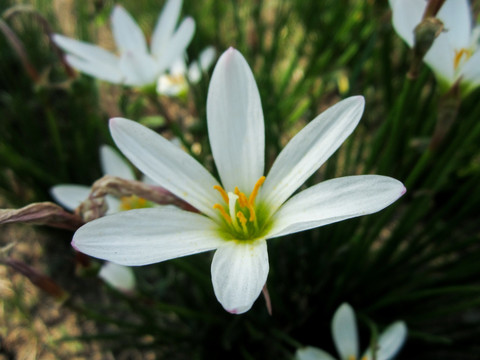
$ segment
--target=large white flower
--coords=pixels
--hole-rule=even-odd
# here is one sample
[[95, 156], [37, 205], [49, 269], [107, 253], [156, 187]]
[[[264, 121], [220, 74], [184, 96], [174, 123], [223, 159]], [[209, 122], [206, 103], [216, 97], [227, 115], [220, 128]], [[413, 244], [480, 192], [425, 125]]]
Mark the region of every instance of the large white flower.
[[[433, 71], [441, 83], [449, 87], [459, 79], [467, 92], [480, 84], [480, 52], [478, 48], [480, 27], [473, 27], [473, 18], [468, 0], [446, 0], [436, 17], [443, 22], [445, 30], [435, 40], [432, 46], [423, 59]], [[393, 16], [393, 25], [396, 31], [411, 48], [414, 44], [414, 29], [421, 21], [428, 2], [424, 0], [389, 0]]]
[[67, 52], [66, 59], [70, 65], [80, 71], [105, 81], [133, 86], [142, 86], [155, 84], [159, 76], [180, 56], [184, 53], [192, 38], [195, 30], [195, 21], [189, 17], [185, 18], [177, 29], [176, 26], [183, 0], [169, 0], [164, 7], [159, 17], [151, 39], [150, 52], [148, 49], [147, 42], [139, 26], [127, 11], [121, 5], [116, 5], [111, 16], [112, 31], [118, 51], [118, 56], [98, 46], [69, 38], [58, 34], [53, 35], [53, 39], [57, 45]]
[[164, 74], [159, 77], [157, 84], [157, 93], [169, 96], [177, 96], [187, 92], [189, 83], [195, 84], [201, 80], [203, 74], [206, 73], [211, 66], [215, 58], [216, 54], [215, 47], [210, 46], [201, 51], [198, 59], [194, 61], [187, 67], [183, 56], [176, 60], [169, 69], [168, 74]]
[[[332, 322], [332, 332], [334, 343], [341, 360], [370, 360], [374, 359], [379, 360], [388, 360], [393, 359], [403, 345], [407, 335], [407, 327], [403, 321], [397, 321], [387, 327], [380, 335], [375, 345], [375, 356], [372, 355], [372, 349], [370, 348], [365, 352], [361, 358], [358, 357], [359, 353], [358, 336], [355, 314], [350, 305], [343, 303], [337, 310], [334, 315]], [[295, 360], [336, 360], [331, 355], [324, 351], [315, 347], [307, 347], [297, 350]]]
[[197, 209], [200, 213], [189, 212], [178, 209], [159, 208], [134, 210], [105, 217], [86, 224], [75, 233], [72, 243], [75, 248], [87, 254], [126, 265], [145, 265], [183, 256], [216, 249], [211, 267], [213, 287], [217, 298], [226, 310], [232, 313], [241, 313], [250, 309], [265, 284], [269, 269], [266, 239], [281, 236], [381, 210], [399, 198], [406, 190], [399, 181], [388, 177], [371, 175], [346, 177], [323, 182], [290, 197], [323, 163], [342, 143], [354, 129], [359, 121], [364, 109], [364, 98], [359, 96], [344, 100], [319, 115], [293, 138], [277, 158], [265, 179], [264, 172], [264, 120], [259, 93], [252, 72], [242, 55], [231, 47], [220, 58], [213, 72], [207, 99], [207, 111], [209, 140], [221, 183], [192, 157], [156, 133], [135, 122], [117, 117], [110, 121], [111, 134], [121, 151], [143, 172], [159, 184]]

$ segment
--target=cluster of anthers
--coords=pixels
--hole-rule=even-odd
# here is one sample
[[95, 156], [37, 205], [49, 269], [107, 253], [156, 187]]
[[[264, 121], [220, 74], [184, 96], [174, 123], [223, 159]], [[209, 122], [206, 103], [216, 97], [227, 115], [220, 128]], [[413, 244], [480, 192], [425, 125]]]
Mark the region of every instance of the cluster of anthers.
[[134, 209], [138, 209], [150, 207], [149, 203], [146, 199], [139, 197], [138, 198], [136, 195], [124, 196], [120, 198], [120, 202], [119, 209], [121, 211], [125, 211]]
[[258, 206], [255, 206], [255, 200], [261, 187], [265, 180], [265, 176], [261, 176], [256, 183], [252, 191], [248, 197], [235, 186], [234, 192], [226, 192], [220, 185], [215, 185], [214, 189], [218, 191], [225, 202], [225, 207], [218, 203], [214, 204], [213, 208], [219, 211], [229, 228], [229, 232], [236, 240], [242, 240], [255, 239], [260, 234], [264, 227], [262, 220], [265, 220], [261, 214], [262, 213]]

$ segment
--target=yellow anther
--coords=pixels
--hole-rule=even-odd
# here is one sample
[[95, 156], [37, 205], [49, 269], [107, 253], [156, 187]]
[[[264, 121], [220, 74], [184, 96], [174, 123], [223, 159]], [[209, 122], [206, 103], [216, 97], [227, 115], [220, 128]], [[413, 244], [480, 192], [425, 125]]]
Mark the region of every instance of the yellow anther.
[[463, 48], [459, 50], [455, 50], [454, 63], [454, 69], [456, 70], [460, 64], [460, 63], [465, 55], [466, 58], [464, 59], [467, 60], [471, 57], [472, 53], [472, 51], [468, 49]]
[[228, 214], [223, 207], [223, 206], [217, 203], [213, 205], [213, 208], [219, 210], [220, 213], [224, 218], [227, 222], [227, 223], [231, 223], [232, 221], [232, 220]]
[[239, 204], [242, 207], [248, 207], [248, 201], [246, 195], [242, 192], [240, 192], [239, 195], [239, 200], [238, 198]]
[[228, 195], [226, 191], [220, 186], [218, 185], [216, 185], [212, 187], [217, 190], [217, 192], [218, 190], [226, 204], [230, 203], [229, 202]]
[[253, 206], [260, 187], [261, 187], [265, 180], [265, 176], [261, 176], [255, 185], [253, 190], [250, 195], [248, 199], [249, 204]]
[[349, 355], [348, 358], [348, 360], [356, 360], [356, 357], [353, 355]]
[[256, 216], [255, 211], [253, 205], [249, 202], [248, 201], [246, 205], [248, 209], [250, 214], [249, 221], [253, 222], [254, 220], [255, 222]]
[[367, 360], [368, 359], [367, 356], [364, 356], [360, 359], [363, 360]]
[[243, 214], [240, 210], [236, 215], [241, 224], [242, 228], [245, 234], [246, 233], [248, 232], [246, 225], [247, 221], [247, 220], [244, 214]]

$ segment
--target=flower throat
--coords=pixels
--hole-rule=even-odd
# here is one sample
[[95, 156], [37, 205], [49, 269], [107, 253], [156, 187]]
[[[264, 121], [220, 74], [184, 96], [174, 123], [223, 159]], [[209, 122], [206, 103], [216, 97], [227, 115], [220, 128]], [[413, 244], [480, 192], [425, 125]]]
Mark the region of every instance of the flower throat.
[[234, 192], [226, 192], [220, 185], [215, 185], [214, 189], [218, 191], [222, 197], [223, 201], [225, 202], [225, 206], [218, 203], [214, 204], [213, 208], [219, 211], [228, 226], [229, 231], [236, 239], [243, 240], [254, 239], [263, 228], [262, 220], [264, 220], [263, 211], [257, 206], [255, 206], [255, 200], [258, 194], [259, 189], [263, 184], [265, 180], [265, 176], [261, 176], [256, 183], [252, 191], [248, 197], [235, 186]]

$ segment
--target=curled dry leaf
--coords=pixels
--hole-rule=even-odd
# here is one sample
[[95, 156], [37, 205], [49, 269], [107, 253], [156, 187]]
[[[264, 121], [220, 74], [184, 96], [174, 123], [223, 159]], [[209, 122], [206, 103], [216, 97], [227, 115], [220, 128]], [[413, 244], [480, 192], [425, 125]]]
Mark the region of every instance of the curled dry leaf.
[[43, 225], [70, 230], [76, 230], [85, 223], [83, 221], [78, 215], [69, 213], [59, 206], [50, 202], [42, 202], [31, 204], [19, 209], [0, 209], [0, 224], [13, 223], [30, 223], [39, 225]]

